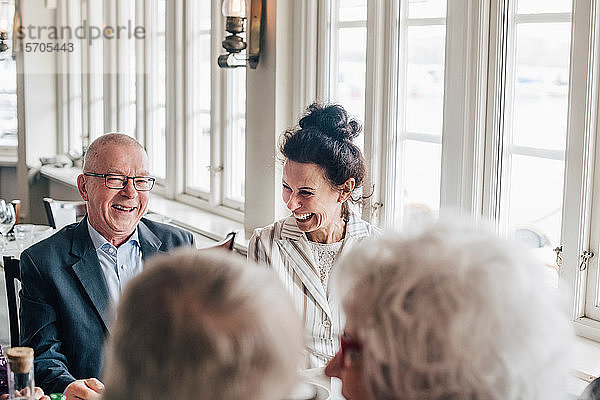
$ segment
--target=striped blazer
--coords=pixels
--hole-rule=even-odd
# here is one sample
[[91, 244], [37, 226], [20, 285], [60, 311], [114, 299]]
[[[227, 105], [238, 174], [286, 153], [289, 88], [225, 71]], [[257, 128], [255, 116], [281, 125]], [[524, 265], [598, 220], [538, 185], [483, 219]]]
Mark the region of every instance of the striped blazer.
[[[319, 270], [306, 235], [298, 227], [292, 215], [263, 228], [255, 230], [248, 247], [248, 260], [269, 266], [273, 269], [287, 290], [291, 295], [296, 308], [303, 317], [306, 329], [307, 358], [305, 368], [323, 367], [337, 352], [339, 344], [339, 336], [344, 325], [344, 319], [339, 305], [334, 298], [325, 292], [319, 277]], [[346, 233], [340, 252], [336, 258], [356, 243], [376, 233], [376, 229], [355, 214], [351, 214], [346, 229]]]

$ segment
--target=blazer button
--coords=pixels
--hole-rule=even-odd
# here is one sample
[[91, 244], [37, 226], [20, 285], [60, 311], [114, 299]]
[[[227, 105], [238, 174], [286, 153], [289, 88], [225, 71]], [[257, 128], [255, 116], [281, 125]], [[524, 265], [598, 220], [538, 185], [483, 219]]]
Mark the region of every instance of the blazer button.
[[331, 326], [331, 322], [329, 320], [325, 320], [322, 322], [322, 326], [326, 328], [330, 328]]

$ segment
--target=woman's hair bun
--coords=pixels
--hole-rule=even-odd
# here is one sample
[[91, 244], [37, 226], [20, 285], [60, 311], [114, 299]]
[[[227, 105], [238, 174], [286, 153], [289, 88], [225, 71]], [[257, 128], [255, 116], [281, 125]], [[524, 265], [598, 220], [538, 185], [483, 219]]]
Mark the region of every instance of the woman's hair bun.
[[351, 141], [358, 136], [362, 128], [359, 122], [353, 119], [349, 120], [346, 110], [341, 106], [336, 104], [330, 105], [324, 105], [317, 103], [313, 103], [307, 108], [305, 116], [299, 120], [299, 125], [301, 129], [308, 129], [313, 128], [336, 140], [346, 140]]

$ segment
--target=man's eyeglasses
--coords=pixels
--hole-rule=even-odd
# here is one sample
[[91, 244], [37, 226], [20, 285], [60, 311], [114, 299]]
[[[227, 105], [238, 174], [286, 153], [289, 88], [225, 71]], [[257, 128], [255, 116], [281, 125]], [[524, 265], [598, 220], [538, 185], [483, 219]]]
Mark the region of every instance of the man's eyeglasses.
[[115, 174], [100, 174], [88, 172], [83, 174], [86, 176], [99, 177], [104, 178], [105, 182], [105, 186], [110, 189], [114, 189], [121, 190], [127, 186], [128, 180], [132, 179], [134, 188], [138, 191], [150, 191], [153, 187], [155, 183], [156, 179], [152, 177], [144, 176], [136, 176], [132, 177], [123, 175]]
[[353, 339], [344, 332], [340, 337], [341, 367], [351, 366], [352, 361], [356, 360], [360, 356], [362, 349], [362, 345], [357, 341]]

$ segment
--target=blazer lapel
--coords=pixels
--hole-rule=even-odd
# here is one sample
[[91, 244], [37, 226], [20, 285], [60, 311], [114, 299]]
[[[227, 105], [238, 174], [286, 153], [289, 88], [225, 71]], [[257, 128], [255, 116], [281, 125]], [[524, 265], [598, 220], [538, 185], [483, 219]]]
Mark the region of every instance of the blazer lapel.
[[275, 240], [279, 247], [287, 256], [290, 261], [290, 265], [319, 305], [331, 320], [331, 313], [328, 301], [325, 296], [325, 293], [319, 278], [318, 268], [313, 262], [309, 251], [307, 251], [307, 245], [303, 245], [302, 240]]
[[142, 257], [144, 261], [148, 258], [158, 253], [164, 253], [160, 249], [162, 242], [147, 226], [142, 219], [138, 225], [138, 236], [142, 253]]
[[74, 228], [71, 251], [71, 254], [80, 259], [72, 265], [72, 269], [82, 285], [107, 330], [110, 324], [109, 298], [107, 285], [101, 269], [97, 255], [89, 235], [87, 227], [87, 216]]

